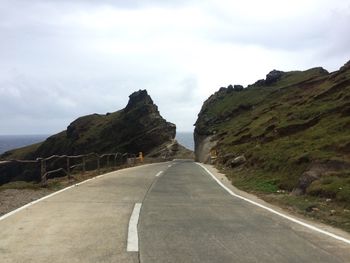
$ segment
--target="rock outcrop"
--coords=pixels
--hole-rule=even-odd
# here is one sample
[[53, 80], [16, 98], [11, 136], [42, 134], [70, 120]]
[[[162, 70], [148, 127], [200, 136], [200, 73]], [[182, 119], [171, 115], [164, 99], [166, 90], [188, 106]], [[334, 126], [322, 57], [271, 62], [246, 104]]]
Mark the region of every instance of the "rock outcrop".
[[[66, 130], [50, 137], [42, 143], [9, 151], [0, 156], [2, 160], [21, 159], [31, 160], [41, 157], [48, 157], [54, 155], [77, 155], [91, 153], [93, 152], [99, 154], [120, 152], [121, 153], [132, 153], [137, 154], [142, 151], [146, 156], [151, 153], [155, 154], [155, 149], [162, 152], [162, 147], [167, 147], [167, 145], [173, 145], [176, 132], [176, 126], [162, 118], [157, 107], [153, 102], [146, 90], [140, 90], [130, 95], [128, 104], [124, 109], [103, 115], [99, 114], [93, 114], [81, 117], [69, 124]], [[32, 181], [41, 179], [38, 171], [39, 167], [21, 165], [17, 163], [11, 162], [0, 166], [0, 185], [9, 181], [18, 180]], [[178, 149], [190, 156], [191, 152], [178, 144]], [[179, 152], [174, 150], [174, 145], [172, 153]]]
[[270, 72], [266, 75], [265, 85], [270, 85], [276, 82], [281, 79], [281, 78], [285, 73], [282, 71], [276, 70], [274, 70]]
[[[67, 126], [67, 130], [59, 133], [50, 137], [39, 146], [35, 151], [26, 153], [26, 156], [22, 156], [23, 159], [34, 159], [38, 157], [47, 157], [56, 154], [67, 154], [71, 155], [84, 154], [92, 152], [98, 153], [119, 152], [125, 152], [134, 153], [143, 152], [146, 154], [160, 145], [173, 140], [176, 134], [176, 126], [162, 118], [157, 107], [153, 102], [146, 90], [140, 90], [130, 95], [128, 104], [124, 109], [103, 115], [97, 114], [88, 115], [77, 119]], [[20, 150], [13, 150], [3, 154], [2, 158], [10, 159]]]
[[199, 162], [207, 163], [211, 163], [212, 158], [211, 157], [211, 150], [215, 148], [217, 141], [215, 140], [215, 136], [208, 136], [204, 134], [203, 135], [196, 132], [194, 137], [195, 143], [195, 160]]

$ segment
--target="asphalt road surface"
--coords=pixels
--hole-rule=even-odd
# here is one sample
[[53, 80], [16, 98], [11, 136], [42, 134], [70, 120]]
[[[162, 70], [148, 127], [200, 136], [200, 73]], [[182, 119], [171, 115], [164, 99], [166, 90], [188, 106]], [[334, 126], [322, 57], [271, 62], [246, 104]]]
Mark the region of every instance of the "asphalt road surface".
[[[350, 262], [350, 244], [302, 226], [241, 199], [231, 195], [221, 186], [200, 166], [193, 162], [176, 160], [172, 162], [141, 166], [111, 173], [71, 188], [0, 219], [0, 262], [147, 262], [151, 263], [162, 262], [280, 262]], [[343, 237], [348, 238], [348, 234], [338, 231]]]

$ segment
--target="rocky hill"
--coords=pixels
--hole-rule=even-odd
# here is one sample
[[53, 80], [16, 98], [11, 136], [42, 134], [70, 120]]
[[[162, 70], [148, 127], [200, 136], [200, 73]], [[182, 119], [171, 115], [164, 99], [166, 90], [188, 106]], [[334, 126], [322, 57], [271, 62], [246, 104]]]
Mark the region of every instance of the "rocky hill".
[[147, 154], [155, 148], [165, 143], [170, 143], [174, 139], [176, 132], [176, 126], [162, 118], [157, 107], [153, 102], [146, 90], [141, 90], [130, 95], [128, 104], [124, 109], [103, 115], [99, 114], [92, 114], [78, 118], [69, 125], [66, 130], [50, 137], [42, 143], [27, 147], [6, 152], [2, 155], [2, 159], [11, 159], [15, 158], [22, 159], [34, 159], [38, 157], [47, 157], [56, 154], [64, 154], [75, 155], [93, 152], [97, 153], [122, 152], [137, 153], [141, 151]]
[[195, 149], [196, 159], [203, 162], [208, 162], [212, 161], [238, 177], [237, 182], [244, 188], [245, 186], [257, 191], [272, 192], [284, 191], [291, 192], [297, 195], [304, 194], [312, 196], [319, 196], [342, 202], [350, 203], [350, 61], [337, 71], [329, 74], [324, 68], [314, 68], [304, 71], [297, 71], [285, 72], [274, 70], [269, 73], [266, 78], [244, 88], [238, 85], [222, 88], [204, 102], [195, 125]]
[[[111, 113], [103, 114], [94, 114], [78, 118], [69, 125], [66, 130], [50, 137], [41, 143], [9, 151], [0, 156], [0, 160], [9, 160], [13, 159], [30, 160], [40, 157], [48, 157], [54, 155], [77, 155], [91, 153], [93, 152], [98, 154], [109, 153], [132, 153], [137, 154], [142, 151], [145, 156], [160, 158], [188, 158], [193, 157], [193, 152], [178, 144], [175, 139], [176, 131], [176, 126], [162, 118], [157, 107], [153, 102], [146, 90], [140, 90], [130, 95], [128, 104], [124, 109]], [[0, 164], [0, 185], [13, 180], [22, 180], [27, 181], [36, 180], [40, 180], [39, 176], [38, 167], [32, 169], [15, 163]]]

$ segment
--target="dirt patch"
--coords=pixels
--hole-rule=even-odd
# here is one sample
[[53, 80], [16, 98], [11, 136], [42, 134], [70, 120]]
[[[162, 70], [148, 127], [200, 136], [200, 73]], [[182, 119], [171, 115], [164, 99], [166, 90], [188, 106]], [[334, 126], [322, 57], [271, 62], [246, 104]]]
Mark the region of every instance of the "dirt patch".
[[280, 127], [276, 129], [279, 135], [282, 136], [288, 136], [305, 130], [314, 126], [318, 123], [320, 119], [319, 117], [316, 117], [306, 122], [297, 124], [292, 124], [282, 127]]
[[349, 142], [345, 144], [340, 146], [339, 149], [341, 152], [346, 153], [350, 153], [350, 142]]
[[350, 85], [350, 80], [348, 79], [345, 80], [330, 87], [330, 88], [315, 96], [314, 99], [322, 99], [341, 90], [349, 85]]
[[55, 191], [51, 190], [43, 188], [43, 189], [36, 190], [28, 189], [9, 189], [1, 190], [0, 193], [0, 216], [1, 216], [26, 204], [36, 200], [49, 194]]
[[251, 134], [250, 133], [242, 136], [238, 139], [232, 142], [231, 141], [231, 145], [235, 145], [242, 144], [246, 143], [252, 140], [252, 138], [253, 138]]

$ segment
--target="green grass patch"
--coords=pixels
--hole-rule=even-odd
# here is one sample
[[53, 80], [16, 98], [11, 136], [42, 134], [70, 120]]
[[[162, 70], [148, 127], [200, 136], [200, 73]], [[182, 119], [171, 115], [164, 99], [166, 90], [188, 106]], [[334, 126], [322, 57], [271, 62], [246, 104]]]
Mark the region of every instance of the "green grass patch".
[[335, 176], [327, 176], [315, 181], [308, 187], [307, 192], [310, 195], [315, 196], [319, 196], [328, 198], [332, 198], [339, 201], [346, 202], [350, 202], [350, 178], [342, 178]]
[[278, 205], [294, 213], [300, 214], [306, 217], [334, 226], [344, 230], [350, 232], [350, 206], [349, 202], [341, 202], [329, 199], [312, 196], [295, 196], [288, 194], [272, 195], [259, 196], [267, 201]]
[[258, 192], [269, 193], [273, 193], [277, 192], [278, 188], [278, 183], [275, 179], [267, 178], [269, 177], [264, 177], [262, 173], [261, 174], [257, 176], [253, 176], [253, 174], [246, 170], [242, 171], [235, 171], [231, 173], [228, 175], [234, 185], [239, 188], [244, 190]]
[[297, 209], [299, 211], [304, 213], [302, 214], [305, 214], [312, 211], [312, 208], [318, 208], [319, 206], [319, 202], [320, 200], [316, 197], [299, 196], [295, 196], [288, 194], [280, 196], [280, 199], [285, 205], [290, 206]]

